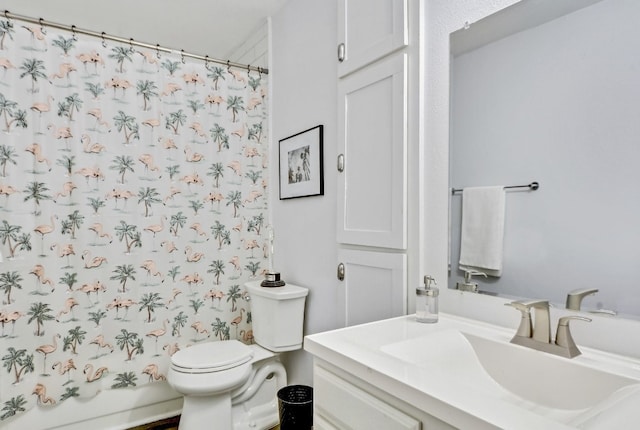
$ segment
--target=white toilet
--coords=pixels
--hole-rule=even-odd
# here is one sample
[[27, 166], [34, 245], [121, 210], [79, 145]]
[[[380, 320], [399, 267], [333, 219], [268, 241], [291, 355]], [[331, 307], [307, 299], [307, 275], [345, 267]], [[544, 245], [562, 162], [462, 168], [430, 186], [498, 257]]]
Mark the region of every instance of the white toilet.
[[172, 356], [170, 369], [167, 376], [168, 383], [178, 392], [184, 395], [184, 404], [178, 430], [225, 429], [270, 429], [278, 423], [277, 390], [287, 385], [286, 372], [278, 357], [279, 352], [295, 350], [302, 348], [303, 336], [304, 304], [309, 289], [288, 284], [282, 287], [268, 288], [260, 286], [260, 281], [245, 283], [250, 299], [253, 333], [256, 344], [246, 345], [236, 340], [216, 341], [195, 345], [179, 351]]

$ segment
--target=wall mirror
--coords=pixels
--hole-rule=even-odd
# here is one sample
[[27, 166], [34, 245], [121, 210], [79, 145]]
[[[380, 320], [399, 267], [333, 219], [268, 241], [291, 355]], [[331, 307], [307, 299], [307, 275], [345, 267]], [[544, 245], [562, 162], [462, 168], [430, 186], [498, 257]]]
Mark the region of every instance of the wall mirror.
[[[640, 319], [640, 298], [637, 273], [640, 266], [640, 68], [640, 2], [633, 0], [524, 0], [451, 34], [450, 186], [454, 188], [541, 183], [538, 191], [507, 190], [503, 268], [502, 276], [474, 279], [482, 292], [513, 298], [548, 298], [554, 306], [564, 307], [567, 293], [573, 289], [594, 288], [599, 292], [584, 299], [582, 310]], [[451, 194], [450, 263], [449, 289], [465, 275], [458, 267], [459, 255], [462, 194]]]

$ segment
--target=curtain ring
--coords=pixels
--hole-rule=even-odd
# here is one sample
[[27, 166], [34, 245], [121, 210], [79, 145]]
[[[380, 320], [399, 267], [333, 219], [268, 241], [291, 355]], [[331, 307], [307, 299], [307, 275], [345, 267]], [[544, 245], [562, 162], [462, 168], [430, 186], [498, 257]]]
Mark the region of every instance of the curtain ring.
[[226, 64], [227, 66], [227, 71], [229, 74], [230, 70], [230, 60], [227, 60]]
[[4, 11], [4, 15], [5, 19], [10, 20], [10, 19], [8, 15], [10, 13], [9, 11], [5, 9]]
[[107, 46], [107, 44], [105, 38], [105, 32], [102, 32], [101, 35], [102, 41], [102, 45], [105, 49]]
[[156, 44], [156, 55], [159, 60], [160, 58], [160, 44]]
[[184, 65], [185, 63], [184, 49], [181, 49], [181, 60]]
[[43, 18], [39, 18], [40, 32], [41, 30], [42, 34], [46, 34], [45, 26], [43, 22], [44, 21]]
[[129, 39], [130, 49], [130, 53], [134, 53], [135, 51], [133, 47], [133, 43], [134, 39], [132, 38]]
[[76, 27], [75, 25], [71, 25], [72, 37], [74, 41], [76, 41], [78, 40], [76, 32]]

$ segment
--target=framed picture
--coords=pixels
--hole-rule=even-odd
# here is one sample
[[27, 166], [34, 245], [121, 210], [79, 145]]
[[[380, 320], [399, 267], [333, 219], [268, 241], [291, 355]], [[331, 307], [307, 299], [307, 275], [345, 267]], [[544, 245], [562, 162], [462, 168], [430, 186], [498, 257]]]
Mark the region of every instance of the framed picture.
[[318, 195], [323, 195], [324, 191], [323, 174], [323, 125], [319, 125], [283, 139], [279, 141], [279, 156], [280, 200]]

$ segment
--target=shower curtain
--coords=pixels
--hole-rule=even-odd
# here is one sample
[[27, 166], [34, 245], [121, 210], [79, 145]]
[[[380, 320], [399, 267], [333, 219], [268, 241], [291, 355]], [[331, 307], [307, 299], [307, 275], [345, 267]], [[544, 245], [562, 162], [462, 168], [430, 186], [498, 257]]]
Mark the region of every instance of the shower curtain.
[[75, 396], [90, 397], [105, 389], [124, 389], [165, 379], [171, 354], [182, 348], [199, 342], [237, 338], [246, 343], [252, 342], [251, 313], [244, 282], [259, 278], [266, 267], [268, 247], [263, 237], [267, 225], [267, 151], [266, 75], [183, 58], [180, 54], [172, 55], [0, 18], [0, 251], [4, 259], [0, 264], [0, 424], [36, 405], [51, 406]]

